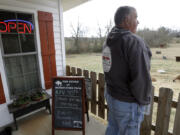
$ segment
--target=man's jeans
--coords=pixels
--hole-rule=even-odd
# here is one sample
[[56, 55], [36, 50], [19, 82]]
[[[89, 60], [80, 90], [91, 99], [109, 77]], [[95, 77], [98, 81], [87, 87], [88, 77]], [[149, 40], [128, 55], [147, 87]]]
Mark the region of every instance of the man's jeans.
[[105, 97], [109, 108], [108, 117], [108, 124], [105, 135], [140, 135], [140, 125], [144, 118], [144, 112], [143, 114], [144, 109], [143, 106], [141, 106], [136, 103], [121, 102], [121, 101], [115, 99], [105, 92]]

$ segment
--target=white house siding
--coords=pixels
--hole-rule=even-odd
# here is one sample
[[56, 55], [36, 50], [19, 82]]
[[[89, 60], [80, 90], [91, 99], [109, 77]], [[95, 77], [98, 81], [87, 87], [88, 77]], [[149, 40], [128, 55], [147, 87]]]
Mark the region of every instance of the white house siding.
[[[63, 30], [63, 26], [59, 26], [63, 24], [59, 22], [59, 10], [63, 10], [58, 8], [58, 1], [49, 1], [43, 0], [43, 4], [33, 0], [27, 0], [27, 2], [25, 2], [22, 0], [0, 0], [0, 9], [3, 9], [13, 11], [18, 11], [23, 12], [34, 13], [35, 22], [36, 32], [37, 44], [39, 60], [39, 64], [41, 77], [41, 81], [44, 88], [44, 79], [42, 61], [41, 52], [39, 31], [38, 22], [38, 17], [37, 12], [38, 10], [42, 11], [49, 12], [53, 13], [53, 19], [54, 37], [56, 56], [56, 63], [57, 75], [64, 75], [65, 73], [65, 51], [63, 37], [64, 39]], [[0, 105], [0, 127], [1, 127], [10, 123], [13, 121], [12, 115], [10, 115], [7, 108], [7, 103], [8, 105], [11, 101], [9, 97], [9, 93], [6, 79], [3, 62], [2, 63], [2, 59], [1, 50], [0, 52], [0, 71], [2, 78], [5, 95], [7, 102], [4, 104]]]

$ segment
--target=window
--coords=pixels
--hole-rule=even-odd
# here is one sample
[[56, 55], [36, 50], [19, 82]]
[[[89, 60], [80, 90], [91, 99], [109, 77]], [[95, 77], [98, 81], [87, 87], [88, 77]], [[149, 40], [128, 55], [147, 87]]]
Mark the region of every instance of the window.
[[26, 93], [30, 93], [35, 90], [39, 89], [41, 87], [39, 73], [38, 61], [36, 45], [36, 40], [34, 22], [34, 17], [32, 14], [15, 12], [4, 11], [0, 11], [0, 30], [2, 42], [1, 50], [2, 50], [3, 57], [8, 83], [9, 88], [11, 97]]

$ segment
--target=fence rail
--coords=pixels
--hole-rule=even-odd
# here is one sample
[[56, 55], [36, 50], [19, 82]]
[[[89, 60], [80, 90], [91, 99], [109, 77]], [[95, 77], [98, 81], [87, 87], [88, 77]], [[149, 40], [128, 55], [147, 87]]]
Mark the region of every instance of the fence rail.
[[[146, 116], [145, 117], [143, 122], [141, 126], [141, 135], [151, 135], [151, 131], [153, 130], [155, 132], [154, 135], [180, 135], [180, 93], [179, 95], [178, 102], [172, 100], [173, 98], [173, 92], [171, 89], [167, 88], [160, 88], [159, 91], [159, 96], [154, 96], [154, 89], [153, 90], [153, 97], [154, 97], [151, 106], [151, 111], [150, 115]], [[100, 73], [98, 74], [95, 72], [90, 72], [87, 70], [81, 70], [83, 69], [67, 66], [66, 67], [66, 72], [67, 76], [85, 76], [85, 78], [90, 78], [92, 82], [92, 95], [91, 100], [89, 100], [91, 107], [89, 108], [90, 112], [94, 114], [103, 119], [105, 119], [106, 115], [108, 114], [104, 112], [108, 109], [106, 103], [105, 105], [104, 92], [104, 74]], [[171, 133], [169, 130], [170, 117], [172, 108], [176, 109], [175, 119], [173, 127], [173, 131]], [[154, 126], [152, 123], [153, 107], [154, 103], [157, 103], [158, 105], [156, 120], [156, 124]]]

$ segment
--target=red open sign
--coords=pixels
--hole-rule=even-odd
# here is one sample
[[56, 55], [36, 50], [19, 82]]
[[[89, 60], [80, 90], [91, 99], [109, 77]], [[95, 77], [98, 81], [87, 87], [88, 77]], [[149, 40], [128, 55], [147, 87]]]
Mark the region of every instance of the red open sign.
[[6, 22], [0, 21], [0, 32], [5, 33], [9, 32], [9, 33], [13, 31], [13, 32], [16, 31], [18, 33], [26, 33], [26, 32], [31, 34], [32, 32], [32, 28], [31, 24], [28, 24], [24, 22], [16, 22], [18, 23], [14, 22], [10, 22], [12, 21]]

